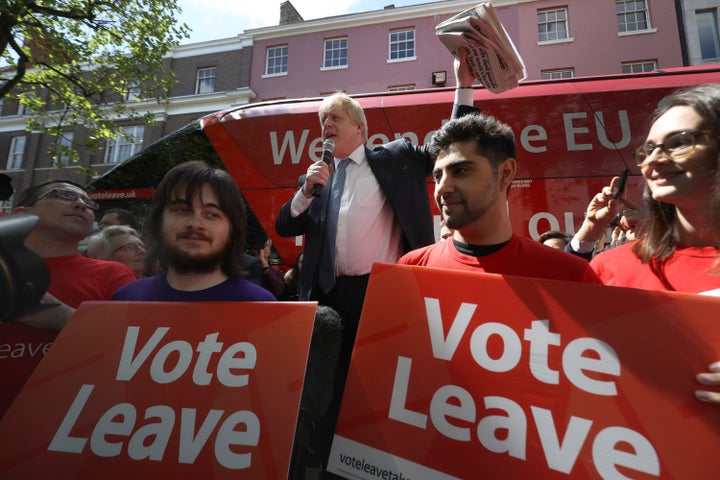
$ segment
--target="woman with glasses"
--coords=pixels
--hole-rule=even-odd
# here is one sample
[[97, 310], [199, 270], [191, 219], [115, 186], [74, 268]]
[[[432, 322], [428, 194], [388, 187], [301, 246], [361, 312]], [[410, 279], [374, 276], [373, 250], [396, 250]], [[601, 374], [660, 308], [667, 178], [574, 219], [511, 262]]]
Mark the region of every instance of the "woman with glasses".
[[90, 238], [88, 242], [88, 257], [97, 259], [118, 261], [125, 264], [134, 272], [137, 278], [141, 278], [145, 271], [145, 262], [146, 250], [145, 245], [135, 230], [132, 227], [116, 225], [107, 227]]
[[[604, 284], [647, 289], [720, 295], [720, 265], [718, 261], [720, 220], [720, 188], [718, 170], [720, 159], [720, 84], [708, 84], [678, 91], [662, 100], [653, 118], [646, 142], [635, 150], [635, 160], [645, 180], [644, 198], [648, 211], [642, 231], [637, 240], [607, 251], [594, 257], [590, 264]], [[699, 400], [720, 405], [720, 361], [716, 361], [704, 372], [697, 375], [696, 380], [710, 389], [694, 391]]]
[[590, 263], [604, 284], [649, 289], [700, 293], [720, 289], [720, 275], [716, 272], [718, 252], [714, 210], [712, 200], [717, 189], [717, 175], [720, 156], [720, 83], [693, 87], [676, 92], [661, 101], [653, 118], [646, 142], [635, 150], [634, 157], [645, 180], [644, 199], [648, 211], [638, 240], [596, 255]]

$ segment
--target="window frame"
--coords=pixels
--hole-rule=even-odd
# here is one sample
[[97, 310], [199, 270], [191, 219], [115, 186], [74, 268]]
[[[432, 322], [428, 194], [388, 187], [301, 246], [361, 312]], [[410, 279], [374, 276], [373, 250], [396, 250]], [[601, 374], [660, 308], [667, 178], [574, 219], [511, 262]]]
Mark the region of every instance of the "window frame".
[[388, 87], [388, 92], [408, 91], [415, 90], [416, 90], [416, 84], [415, 85], [414, 83], [410, 84], [392, 85]]
[[27, 144], [27, 135], [18, 135], [11, 138], [6, 165], [6, 170], [10, 171], [17, 170], [22, 170], [22, 166], [24, 161], [24, 155]]
[[124, 97], [126, 102], [138, 102], [142, 100], [142, 94], [140, 86], [137, 81], [132, 81], [128, 86]]
[[[417, 60], [417, 45], [416, 32], [414, 27], [405, 27], [388, 31], [388, 55], [387, 62], [391, 63]], [[412, 32], [412, 40], [408, 40], [407, 37], [403, 39], [393, 38], [395, 36], [408, 33]], [[401, 45], [411, 43], [412, 43], [412, 55], [406, 55], [411, 50], [406, 46], [400, 47]], [[398, 47], [394, 53], [393, 51], [394, 45]], [[406, 52], [404, 56], [400, 56], [401, 52]], [[396, 55], [395, 59], [392, 55]]]
[[[636, 61], [622, 62], [621, 67], [621, 73], [626, 74], [642, 73], [647, 72], [651, 72], [658, 69], [657, 60], [642, 60], [640, 61]], [[652, 65], [652, 69], [649, 70], [644, 67], [647, 65]], [[643, 68], [640, 70], [634, 70], [638, 66]], [[630, 67], [630, 71], [625, 71], [626, 67]]]
[[[616, 0], [616, 16], [618, 32], [618, 35], [630, 35], [650, 32], [654, 31], [651, 24], [650, 13], [647, 0]], [[632, 2], [634, 5], [638, 2], [643, 2], [644, 8], [641, 10], [626, 10], [622, 12], [617, 11], [620, 5], [626, 5]], [[627, 29], [627, 25], [639, 25], [640, 23], [637, 19], [637, 15], [644, 12], [645, 20], [644, 19], [645, 24], [644, 28]], [[634, 16], [633, 22], [628, 22], [627, 17], [631, 15]], [[625, 26], [625, 30], [621, 30], [621, 26]], [[621, 16], [623, 16], [623, 22], [621, 22]]]
[[[114, 139], [108, 139], [103, 158], [103, 164], [110, 165], [117, 165], [141, 150], [145, 131], [144, 125], [135, 125], [133, 126], [121, 127], [121, 131], [133, 141], [127, 140], [119, 132]], [[128, 155], [124, 156], [124, 152], [123, 147], [130, 147], [130, 151]], [[133, 132], [129, 133], [130, 129]]]
[[[328, 38], [323, 41], [323, 62], [321, 70], [331, 70], [348, 68], [348, 46], [349, 44], [347, 36], [343, 36], [339, 37]], [[335, 46], [334, 42], [344, 42], [344, 46]], [[328, 61], [332, 62], [336, 61], [340, 62], [336, 65], [328, 65]], [[328, 53], [332, 54], [336, 52], [340, 52], [338, 57], [331, 55], [329, 58]]]
[[[270, 77], [287, 75], [288, 71], [289, 49], [288, 44], [266, 47], [265, 68], [263, 77]], [[284, 63], [279, 64], [282, 70], [270, 72], [271, 53], [276, 51], [281, 51], [281, 54], [272, 58], [273, 62], [284, 59]], [[274, 65], [273, 64], [273, 70], [278, 66]]]
[[[699, 9], [695, 11], [695, 18], [697, 27], [698, 39], [698, 43], [701, 62], [713, 63], [717, 62], [720, 57], [720, 33], [718, 23], [718, 8], [712, 8], [708, 9]], [[714, 57], [705, 57], [703, 50], [703, 33], [700, 29], [707, 28], [708, 22], [699, 22], [700, 18], [706, 18], [710, 19], [712, 24], [709, 29], [704, 32], [705, 35], [709, 34], [712, 38], [707, 39], [713, 42], [716, 56]]]
[[[568, 7], [554, 7], [556, 8], [538, 9], [536, 14], [538, 33], [538, 44], [548, 44], [568, 42], [574, 40], [570, 35]], [[541, 25], [547, 25], [551, 24], [556, 25], [560, 23], [564, 24], [565, 37], [551, 38], [546, 38], [550, 31], [541, 32]], [[556, 13], [561, 11], [564, 15], [564, 19], [560, 20], [555, 19], [551, 21], [541, 21], [540, 15], [546, 15], [550, 13]], [[542, 37], [543, 34], [547, 36], [544, 40]]]
[[14, 197], [15, 194], [13, 192], [13, 196], [12, 194], [9, 199], [5, 200], [0, 200], [0, 213], [8, 214], [8, 215], [12, 213], [13, 209]]
[[[198, 68], [196, 72], [196, 77], [195, 94], [198, 95], [213, 93], [216, 91], [215, 86], [216, 86], [217, 68], [214, 66], [210, 67], [206, 67]], [[212, 75], [206, 75], [204, 74], [212, 71]], [[207, 85], [210, 85], [210, 90], [206, 89]]]
[[[74, 132], [67, 131], [69, 132], [61, 132], [58, 139], [58, 144], [64, 147], [72, 149], [73, 147], [74, 136]], [[70, 164], [71, 154], [63, 154], [57, 161], [56, 165], [59, 164], [65, 166], [69, 166]]]
[[[549, 69], [541, 71], [541, 80], [553, 80], [560, 79], [575, 78], [574, 72], [574, 68], [564, 68], [562, 69]], [[566, 76], [565, 73], [569, 73], [569, 76]], [[556, 76], [555, 74], [560, 74], [560, 76]], [[545, 76], [549, 74], [551, 76]]]

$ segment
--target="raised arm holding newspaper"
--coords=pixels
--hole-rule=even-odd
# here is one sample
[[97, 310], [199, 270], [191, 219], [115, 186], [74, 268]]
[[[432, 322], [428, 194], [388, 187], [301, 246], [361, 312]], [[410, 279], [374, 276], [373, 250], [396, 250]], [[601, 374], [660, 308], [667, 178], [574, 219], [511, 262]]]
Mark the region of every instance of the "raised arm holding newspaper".
[[496, 14], [493, 6], [489, 2], [485, 2], [452, 17], [436, 26], [436, 34], [438, 38], [454, 56], [458, 55], [460, 50], [464, 48], [471, 71], [475, 79], [479, 80], [490, 92], [499, 93], [517, 87], [519, 82], [525, 78], [525, 67], [516, 49]]

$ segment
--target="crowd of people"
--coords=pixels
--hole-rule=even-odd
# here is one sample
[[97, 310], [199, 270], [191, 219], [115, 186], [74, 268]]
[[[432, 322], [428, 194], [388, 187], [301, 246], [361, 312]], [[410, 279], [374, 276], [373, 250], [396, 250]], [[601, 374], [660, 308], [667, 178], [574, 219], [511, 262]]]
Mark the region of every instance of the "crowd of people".
[[[342, 92], [325, 98], [318, 109], [322, 138], [335, 141], [334, 164], [312, 163], [299, 181], [301, 186], [279, 211], [275, 229], [280, 236], [305, 235], [305, 248], [285, 275], [270, 264], [272, 242], [265, 235], [247, 249], [244, 201], [231, 175], [199, 161], [182, 163], [169, 171], [157, 188], [141, 237], [131, 219], [122, 210], [104, 211], [97, 234], [90, 236], [98, 207], [82, 186], [61, 180], [32, 187], [17, 197], [15, 211], [34, 214], [40, 219], [25, 244], [48, 263], [52, 282], [42, 302], [53, 307], [35, 311], [1, 327], [3, 337], [51, 341], [81, 302], [92, 300], [173, 301], [239, 301], [310, 300], [338, 311], [343, 327], [331, 403], [312, 435], [312, 456], [293, 459], [298, 473], [315, 461], [323, 478], [337, 478], [324, 472], [371, 269], [374, 262], [393, 263], [660, 290], [711, 294], [720, 292], [719, 242], [720, 238], [720, 84], [696, 86], [673, 93], [659, 104], [644, 143], [634, 150], [634, 159], [645, 180], [643, 207], [613, 193], [617, 177], [589, 201], [583, 224], [573, 236], [553, 230], [534, 241], [512, 230], [506, 198], [517, 171], [515, 137], [509, 126], [473, 106], [472, 78], [462, 51], [455, 63], [456, 91], [452, 119], [437, 131], [428, 145], [414, 146], [402, 138], [372, 149], [367, 147], [368, 127], [361, 105]], [[696, 398], [702, 401], [720, 404], [720, 362], [698, 367]], [[8, 363], [1, 374], [5, 394], [1, 414], [40, 358], [16, 368]], [[434, 198], [443, 218], [442, 241], [435, 241], [426, 186], [428, 175], [434, 181]], [[79, 244], [88, 237], [86, 256], [79, 252]]]

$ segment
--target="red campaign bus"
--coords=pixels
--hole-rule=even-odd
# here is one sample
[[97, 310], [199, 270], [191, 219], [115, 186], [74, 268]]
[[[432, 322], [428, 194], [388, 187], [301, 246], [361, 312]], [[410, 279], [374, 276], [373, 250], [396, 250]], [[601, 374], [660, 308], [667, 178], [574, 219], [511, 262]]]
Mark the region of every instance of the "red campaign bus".
[[[627, 167], [632, 172], [627, 184], [627, 196], [641, 204], [643, 180], [632, 158], [632, 150], [644, 141], [651, 115], [658, 101], [680, 87], [720, 81], [720, 66], [678, 68], [647, 73], [526, 82], [512, 90], [497, 95], [477, 86], [474, 92], [475, 105], [510, 125], [516, 134], [518, 172], [508, 198], [508, 207], [515, 232], [533, 238], [548, 230], [561, 230], [572, 233], [580, 226], [587, 203], [603, 186]], [[201, 159], [231, 172], [248, 203], [249, 236], [264, 231], [272, 240], [279, 259], [290, 266], [303, 247], [303, 238], [281, 238], [275, 232], [274, 224], [281, 205], [295, 193], [299, 176], [304, 174], [310, 162], [320, 161], [322, 156], [321, 130], [317, 113], [321, 98], [251, 104], [208, 115], [159, 140], [90, 184], [90, 190], [103, 209], [119, 206], [130, 209], [141, 219], [145, 217], [152, 193], [165, 173], [173, 166], [184, 161]], [[368, 146], [378, 145], [403, 136], [416, 144], [425, 143], [450, 115], [454, 94], [454, 88], [435, 89], [355, 95], [367, 115], [370, 137]], [[428, 193], [434, 206], [432, 182], [428, 178]], [[436, 231], [440, 212], [434, 207]]]

